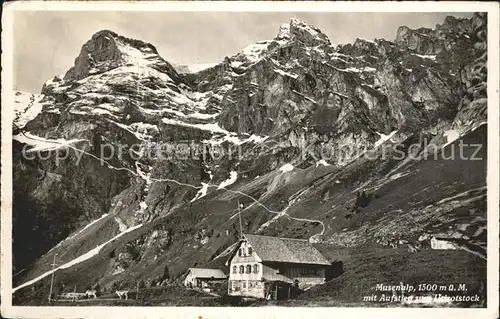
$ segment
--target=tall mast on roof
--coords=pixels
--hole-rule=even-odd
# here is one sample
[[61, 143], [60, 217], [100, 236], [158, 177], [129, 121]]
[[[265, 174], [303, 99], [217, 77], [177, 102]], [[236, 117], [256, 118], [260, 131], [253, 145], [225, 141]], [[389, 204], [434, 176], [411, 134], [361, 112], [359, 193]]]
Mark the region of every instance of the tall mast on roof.
[[244, 238], [243, 237], [242, 227], [241, 214], [241, 209], [243, 206], [243, 204], [240, 204], [239, 199], [238, 201], [238, 211], [239, 221], [240, 235], [240, 239]]

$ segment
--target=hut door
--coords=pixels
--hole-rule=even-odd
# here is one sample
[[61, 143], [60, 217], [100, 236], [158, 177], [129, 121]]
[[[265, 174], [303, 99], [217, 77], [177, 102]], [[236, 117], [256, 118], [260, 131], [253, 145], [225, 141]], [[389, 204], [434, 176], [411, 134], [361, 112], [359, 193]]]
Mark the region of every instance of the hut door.
[[289, 298], [289, 286], [287, 285], [277, 285], [277, 293], [276, 300], [284, 300]]

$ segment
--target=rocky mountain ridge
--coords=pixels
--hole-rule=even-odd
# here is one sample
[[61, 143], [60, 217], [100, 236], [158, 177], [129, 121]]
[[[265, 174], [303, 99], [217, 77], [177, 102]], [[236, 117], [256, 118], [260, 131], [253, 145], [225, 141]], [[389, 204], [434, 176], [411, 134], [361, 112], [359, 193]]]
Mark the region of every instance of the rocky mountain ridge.
[[[347, 247], [369, 244], [414, 249], [429, 248], [431, 237], [456, 238], [455, 246], [485, 255], [485, 161], [408, 160], [409, 154], [421, 155], [433, 144], [439, 153], [464, 140], [485, 142], [486, 102], [486, 15], [476, 14], [470, 19], [448, 18], [434, 29], [398, 28], [395, 41], [358, 39], [352, 44], [334, 46], [320, 29], [295, 19], [283, 25], [274, 39], [253, 44], [218, 64], [195, 73], [178, 73], [173, 65], [161, 58], [153, 45], [120, 36], [110, 30], [99, 31], [83, 47], [69, 72], [45, 83], [39, 96], [17, 95], [18, 108], [14, 140], [14, 258], [16, 295], [21, 301], [45, 294], [52, 257], [58, 253], [58, 283], [98, 283], [104, 287], [127, 285], [140, 277], [150, 284], [159, 284], [166, 264], [173, 275], [180, 275], [189, 267], [221, 262], [238, 236], [236, 212], [238, 203], [243, 203], [243, 227], [246, 232], [300, 238]], [[383, 145], [399, 145], [403, 147], [404, 158], [382, 156]], [[27, 144], [29, 155], [39, 151], [45, 158], [26, 159], [21, 150]], [[417, 151], [408, 148], [411, 143], [421, 146]], [[368, 148], [376, 155], [367, 159]], [[34, 235], [28, 238], [22, 234], [29, 231]]]

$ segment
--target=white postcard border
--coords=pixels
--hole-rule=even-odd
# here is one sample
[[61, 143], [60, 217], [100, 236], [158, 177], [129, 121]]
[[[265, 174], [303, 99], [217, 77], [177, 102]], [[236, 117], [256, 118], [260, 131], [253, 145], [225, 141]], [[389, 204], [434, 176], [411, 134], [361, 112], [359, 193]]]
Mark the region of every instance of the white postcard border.
[[[2, 159], [1, 174], [1, 305], [2, 316], [12, 318], [181, 318], [261, 318], [302, 318], [331, 317], [336, 316], [362, 318], [439, 318], [445, 317], [458, 318], [498, 318], [499, 292], [499, 187], [500, 183], [499, 174], [499, 60], [499, 5], [493, 2], [328, 2], [275, 2], [231, 1], [227, 2], [133, 1], [27, 1], [4, 4], [2, 24], [2, 122], [1, 155]], [[22, 10], [81, 11], [236, 11], [338, 12], [488, 12], [488, 169], [487, 173], [488, 223], [487, 279], [488, 307], [477, 309], [449, 308], [328, 308], [284, 307], [115, 307], [36, 307], [12, 306], [12, 220], [11, 216], [12, 200], [12, 128], [13, 113], [9, 107], [13, 101], [13, 13]]]

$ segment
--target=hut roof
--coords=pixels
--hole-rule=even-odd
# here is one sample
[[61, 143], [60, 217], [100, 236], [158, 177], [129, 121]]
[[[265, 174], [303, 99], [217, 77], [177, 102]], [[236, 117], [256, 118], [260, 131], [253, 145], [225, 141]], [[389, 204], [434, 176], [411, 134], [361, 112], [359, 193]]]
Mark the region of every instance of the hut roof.
[[263, 262], [272, 262], [295, 263], [306, 264], [331, 265], [328, 261], [309, 241], [300, 239], [284, 238], [266, 236], [246, 234], [243, 236], [250, 244]]
[[226, 277], [222, 270], [218, 269], [200, 268], [190, 268], [188, 272], [188, 275], [190, 272], [192, 276], [198, 278], [208, 278], [221, 279], [225, 279]]

